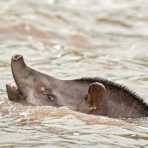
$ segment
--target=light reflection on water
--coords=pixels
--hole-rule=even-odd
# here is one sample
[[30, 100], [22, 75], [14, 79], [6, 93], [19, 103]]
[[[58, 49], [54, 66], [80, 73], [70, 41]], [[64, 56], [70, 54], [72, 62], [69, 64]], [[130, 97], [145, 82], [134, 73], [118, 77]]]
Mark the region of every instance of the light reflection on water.
[[17, 53], [24, 55], [26, 61], [30, 66], [59, 78], [64, 79], [70, 79], [84, 76], [88, 77], [99, 76], [124, 84], [135, 91], [144, 98], [145, 101], [148, 102], [148, 75], [148, 54], [147, 50], [148, 46], [147, 39], [148, 39], [147, 20], [147, 8], [146, 1], [138, 1], [104, 0], [91, 0], [81, 1], [49, 0], [39, 1], [27, 0], [25, 1], [12, 0], [8, 1], [0, 1], [0, 92], [0, 108], [1, 112], [0, 125], [0, 147], [51, 147], [55, 148], [68, 147], [108, 147], [137, 147], [148, 146], [148, 119], [131, 120], [125, 121], [86, 115], [78, 113], [62, 108], [58, 109], [50, 107], [39, 107], [35, 108], [23, 107], [20, 105], [9, 102], [6, 95], [5, 88], [5, 84], [12, 79], [10, 67], [10, 60], [12, 55]]

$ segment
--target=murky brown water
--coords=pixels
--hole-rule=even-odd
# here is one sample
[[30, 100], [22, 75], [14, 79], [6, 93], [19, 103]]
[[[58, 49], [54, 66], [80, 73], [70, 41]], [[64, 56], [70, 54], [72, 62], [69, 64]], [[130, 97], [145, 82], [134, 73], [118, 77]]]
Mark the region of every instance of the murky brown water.
[[81, 0], [6, 0], [1, 0], [0, 3], [0, 115], [0, 147], [32, 147], [73, 148], [81, 147], [79, 148], [118, 147], [148, 147], [148, 118], [142, 119], [124, 121], [96, 116], [87, 115], [71, 111], [65, 107], [58, 108], [50, 107], [24, 107], [19, 104], [15, 104], [8, 101], [4, 85], [12, 79], [10, 67], [10, 59], [12, 55], [17, 53], [24, 55], [25, 59], [30, 66], [59, 78], [66, 79], [76, 78], [84, 76], [91, 77], [100, 76], [126, 85], [143, 97], [146, 102], [148, 102], [148, 20], [148, 2], [144, 0]]

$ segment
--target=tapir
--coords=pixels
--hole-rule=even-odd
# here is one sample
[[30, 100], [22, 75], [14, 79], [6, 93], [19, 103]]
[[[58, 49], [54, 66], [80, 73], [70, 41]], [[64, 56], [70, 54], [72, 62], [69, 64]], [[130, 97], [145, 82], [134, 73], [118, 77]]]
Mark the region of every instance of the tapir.
[[88, 114], [101, 115], [116, 118], [133, 118], [144, 117], [148, 116], [148, 105], [144, 102], [142, 98], [137, 95], [126, 87], [108, 80], [100, 78], [84, 78], [69, 80], [61, 80], [48, 75], [31, 68], [25, 63], [22, 55], [14, 55], [11, 59], [11, 67], [13, 76], [15, 83], [6, 84], [6, 86], [8, 97], [11, 101], [19, 102], [23, 104], [30, 105], [43, 105], [59, 107], [62, 106], [67, 106], [74, 110]]

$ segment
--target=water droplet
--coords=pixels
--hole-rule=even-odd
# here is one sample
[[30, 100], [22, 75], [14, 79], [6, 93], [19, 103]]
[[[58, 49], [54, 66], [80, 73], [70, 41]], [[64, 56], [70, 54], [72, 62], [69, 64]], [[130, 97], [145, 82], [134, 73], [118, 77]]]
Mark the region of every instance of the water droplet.
[[72, 134], [75, 136], [79, 136], [81, 134], [77, 132], [76, 132]]

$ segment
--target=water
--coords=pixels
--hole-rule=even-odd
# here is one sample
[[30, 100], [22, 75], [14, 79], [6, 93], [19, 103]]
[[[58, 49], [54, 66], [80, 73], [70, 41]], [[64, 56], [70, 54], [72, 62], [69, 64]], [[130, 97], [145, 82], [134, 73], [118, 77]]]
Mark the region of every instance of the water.
[[91, 147], [95, 148], [100, 147], [135, 147], [148, 147], [148, 119], [122, 120], [113, 119], [105, 117], [87, 115], [75, 112], [65, 107], [58, 108], [50, 107], [27, 107], [10, 102], [7, 97], [5, 88], [5, 84], [12, 80], [12, 76], [10, 66], [10, 59], [13, 54], [20, 54], [24, 55], [25, 61], [32, 67], [41, 71], [62, 79], [71, 79], [81, 77], [94, 77], [98, 76], [103, 77], [128, 86], [131, 89], [144, 98], [144, 102], [148, 102], [148, 74], [148, 27], [148, 15], [147, 11], [148, 7], [148, 2], [143, 0], [88, 0], [44, 0], [40, 1], [30, 0], [1, 0], [0, 5], [0, 94], [0, 147], [12, 148], [17, 147], [30, 147], [75, 148], [79, 147], [84, 148]]

